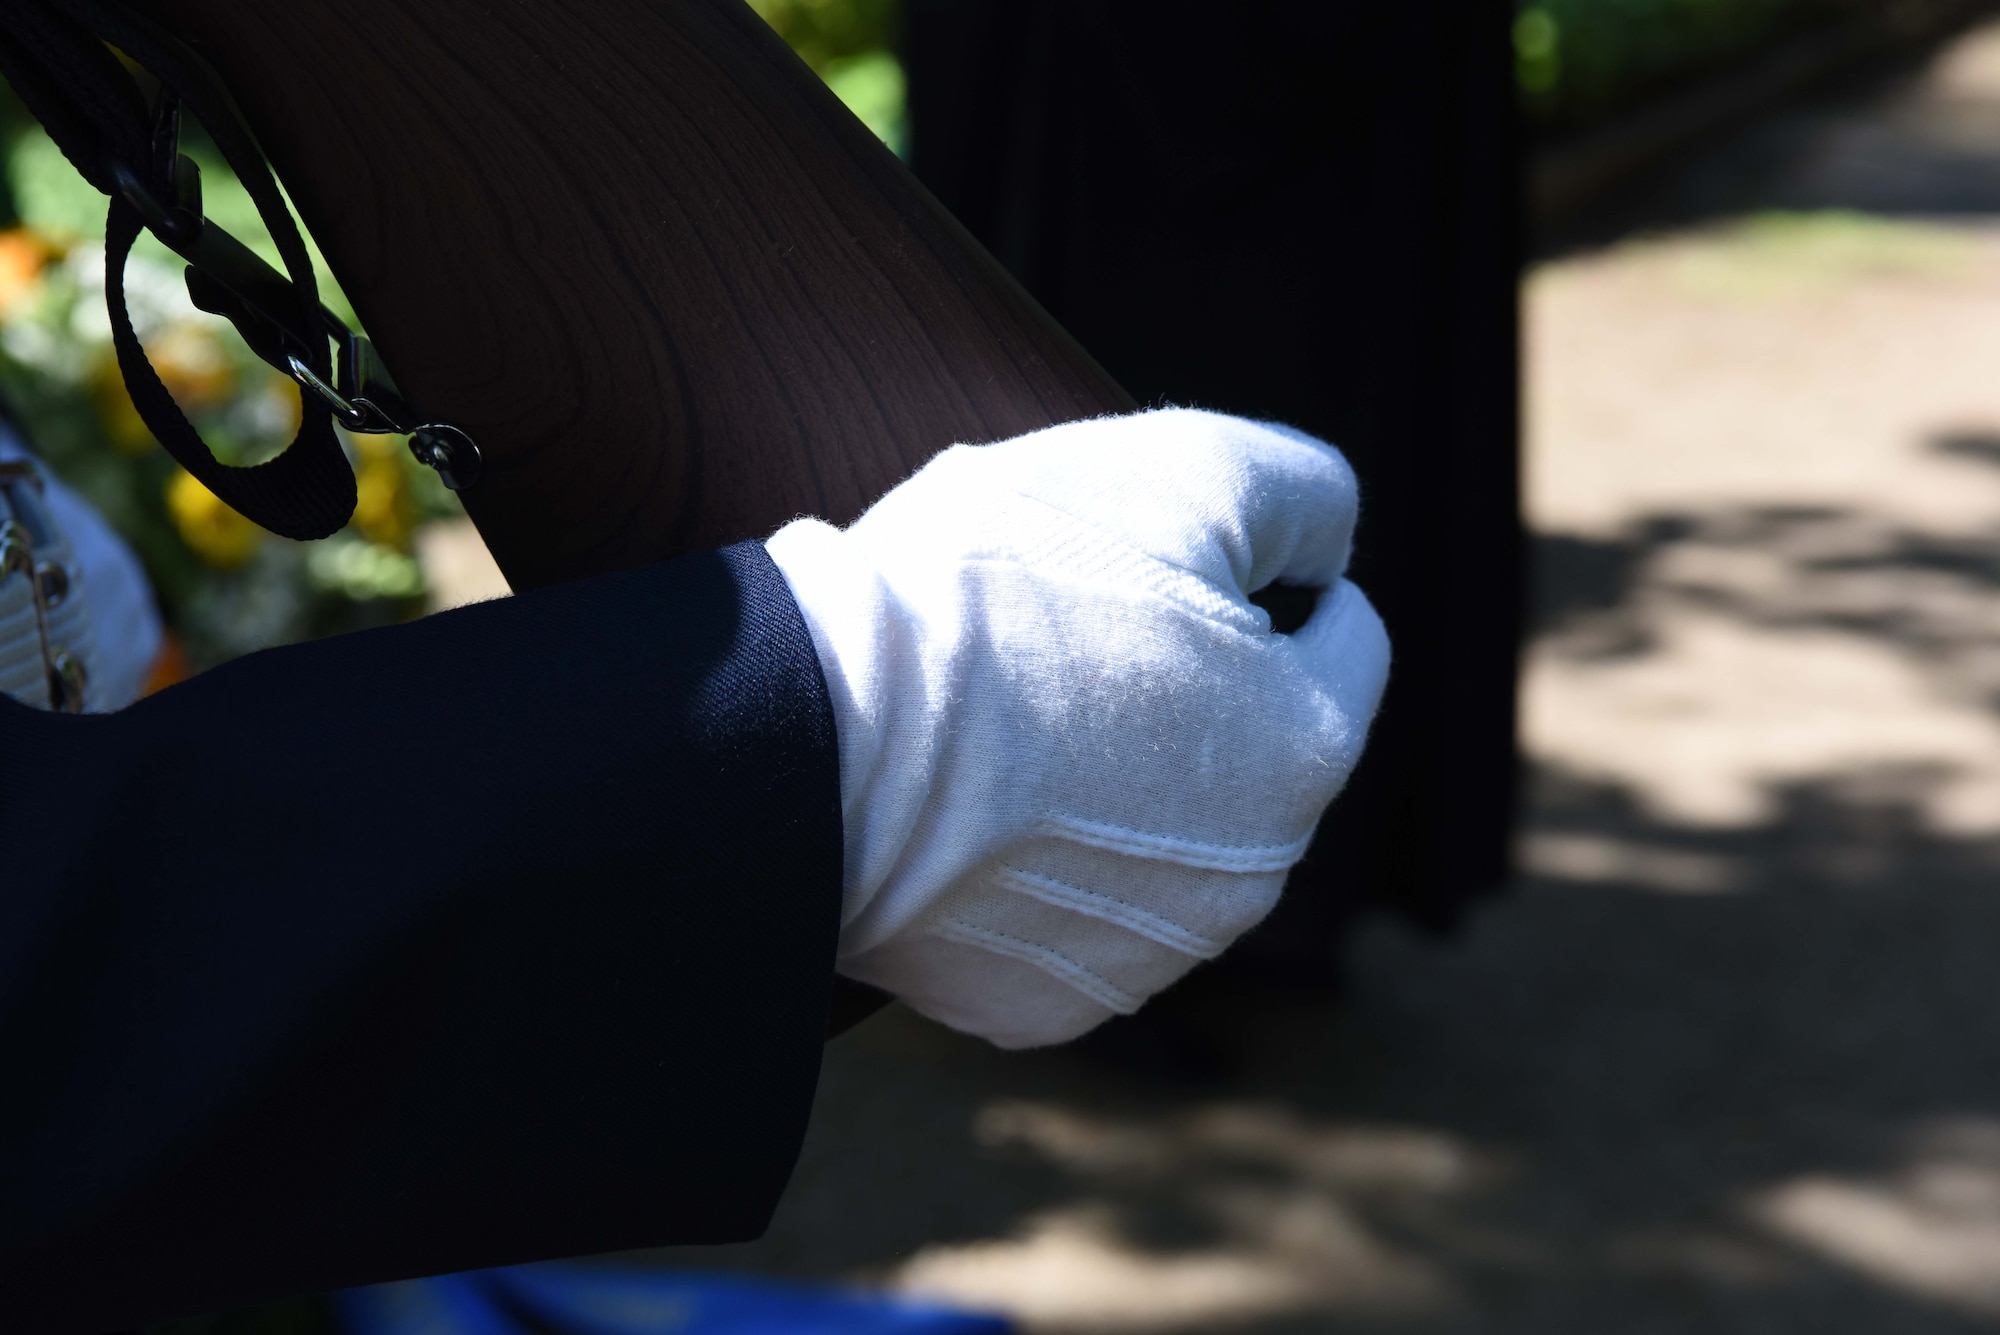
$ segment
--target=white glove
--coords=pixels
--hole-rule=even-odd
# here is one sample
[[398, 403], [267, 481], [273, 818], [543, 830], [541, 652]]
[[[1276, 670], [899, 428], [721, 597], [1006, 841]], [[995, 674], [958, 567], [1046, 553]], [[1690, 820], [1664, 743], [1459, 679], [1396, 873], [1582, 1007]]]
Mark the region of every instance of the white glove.
[[[1073, 423], [990, 446], [957, 446], [938, 456], [844, 531], [802, 518], [768, 541], [813, 634], [836, 714], [846, 842], [839, 973], [888, 990], [925, 1015], [1010, 1048], [1062, 1042], [1140, 1004], [1263, 918], [1357, 760], [1387, 676], [1388, 638], [1363, 593], [1343, 580], [1358, 503], [1353, 474], [1335, 449], [1291, 429], [1203, 412], [1171, 410]], [[1246, 595], [1276, 580], [1326, 589], [1306, 625], [1280, 636]]]

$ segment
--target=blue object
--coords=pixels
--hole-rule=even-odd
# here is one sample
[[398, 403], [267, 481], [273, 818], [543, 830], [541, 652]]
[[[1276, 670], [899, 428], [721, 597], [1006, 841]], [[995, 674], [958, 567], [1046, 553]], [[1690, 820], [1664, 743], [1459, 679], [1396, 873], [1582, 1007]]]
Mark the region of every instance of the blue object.
[[863, 1292], [746, 1278], [579, 1264], [535, 1264], [355, 1288], [336, 1295], [345, 1335], [691, 1335], [1010, 1335], [1012, 1324], [1003, 1317]]

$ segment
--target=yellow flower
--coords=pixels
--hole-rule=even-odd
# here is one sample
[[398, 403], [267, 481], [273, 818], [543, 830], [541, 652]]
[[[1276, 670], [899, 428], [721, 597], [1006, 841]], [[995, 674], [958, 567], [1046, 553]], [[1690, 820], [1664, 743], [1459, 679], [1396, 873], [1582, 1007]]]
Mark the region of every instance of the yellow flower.
[[279, 440], [288, 441], [296, 435], [302, 422], [303, 402], [298, 385], [288, 374], [272, 369], [266, 377], [265, 391], [275, 404], [280, 428], [276, 434]]
[[409, 487], [407, 471], [401, 457], [403, 448], [399, 437], [368, 435], [353, 438], [360, 461], [356, 476], [357, 502], [352, 521], [355, 528], [372, 543], [407, 552], [416, 516], [416, 506]]
[[209, 565], [219, 569], [235, 568], [249, 560], [263, 540], [263, 529], [231, 509], [190, 473], [178, 470], [166, 489], [167, 508], [183, 542]]
[[[145, 342], [147, 355], [159, 377], [185, 413], [192, 415], [213, 409], [227, 403], [237, 389], [236, 374], [216, 333], [189, 322], [170, 326]], [[112, 444], [123, 453], [138, 455], [149, 450], [153, 438], [131, 399], [116, 359], [107, 358], [97, 369], [92, 386], [103, 426]]]
[[92, 391], [107, 438], [119, 452], [130, 455], [142, 455], [152, 447], [153, 437], [127, 391], [121, 371], [115, 359], [107, 356], [99, 364], [91, 380]]

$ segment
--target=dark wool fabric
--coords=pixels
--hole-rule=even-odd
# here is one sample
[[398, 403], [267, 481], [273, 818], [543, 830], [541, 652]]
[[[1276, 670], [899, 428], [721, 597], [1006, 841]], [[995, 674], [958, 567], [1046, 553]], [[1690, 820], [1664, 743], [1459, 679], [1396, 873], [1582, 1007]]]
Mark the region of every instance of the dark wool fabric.
[[1140, 403], [1169, 402], [1285, 421], [1339, 445], [1362, 479], [1363, 505], [1352, 576], [1384, 617], [1396, 662], [1365, 758], [1266, 922], [1144, 1017], [1153, 1024], [1223, 987], [1335, 986], [1336, 945], [1365, 903], [1381, 903], [1440, 927], [1507, 880], [1517, 754], [1513, 714], [1524, 552], [1518, 509], [1517, 226], [1513, 5], [1477, 0], [1274, 0], [1225, 6], [1209, 0], [907, 0], [913, 164], [924, 183]]
[[448, 613], [409, 625], [251, 656], [108, 717], [56, 717], [0, 702], [0, 1331], [94, 1332], [301, 1291], [643, 1245], [744, 1240], [761, 1232], [793, 1165], [816, 1082], [838, 926], [841, 854], [837, 751], [823, 677], [796, 605], [761, 545], [750, 544]]

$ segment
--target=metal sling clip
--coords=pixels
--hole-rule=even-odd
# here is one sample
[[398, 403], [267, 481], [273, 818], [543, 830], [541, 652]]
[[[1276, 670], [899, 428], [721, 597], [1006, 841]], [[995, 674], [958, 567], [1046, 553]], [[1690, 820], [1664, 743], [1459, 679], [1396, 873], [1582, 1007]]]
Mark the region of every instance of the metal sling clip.
[[[436, 471], [449, 489], [464, 492], [483, 475], [483, 457], [470, 435], [454, 425], [421, 422], [411, 410], [367, 336], [353, 330], [323, 304], [318, 307], [319, 328], [302, 328], [293, 287], [283, 274], [203, 214], [199, 165], [178, 150], [178, 107], [163, 105], [155, 130], [156, 155], [172, 164], [164, 173], [175, 196], [170, 206], [156, 197], [123, 160], [112, 162], [112, 172], [120, 191], [155, 236], [188, 263], [186, 280], [194, 306], [230, 321], [253, 352], [319, 399], [347, 431], [365, 434], [408, 434], [412, 455]], [[334, 341], [334, 383], [330, 385], [306, 364], [315, 338]]]

